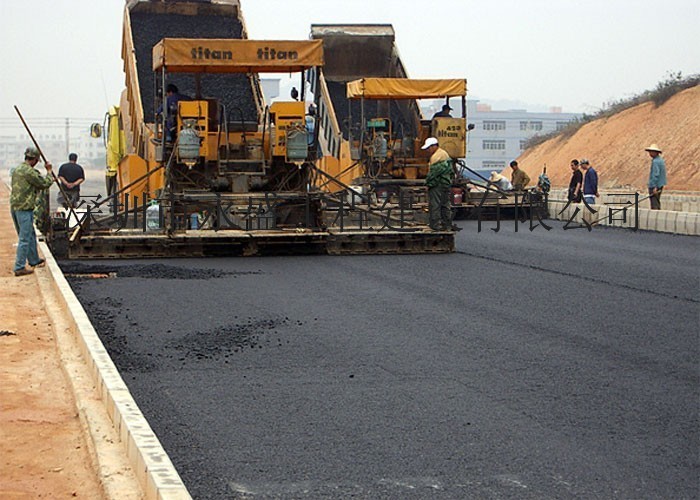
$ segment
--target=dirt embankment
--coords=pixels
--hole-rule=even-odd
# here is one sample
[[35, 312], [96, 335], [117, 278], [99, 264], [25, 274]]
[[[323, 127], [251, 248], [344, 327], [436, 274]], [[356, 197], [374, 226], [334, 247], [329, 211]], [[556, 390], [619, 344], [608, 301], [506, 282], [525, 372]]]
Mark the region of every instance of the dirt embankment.
[[652, 102], [645, 103], [609, 117], [596, 120], [585, 125], [570, 137], [557, 137], [524, 152], [518, 159], [520, 165], [535, 181], [546, 163], [548, 174], [554, 186], [568, 186], [571, 174], [569, 166], [571, 159], [587, 158], [598, 172], [602, 188], [630, 186], [644, 192], [649, 173], [650, 159], [644, 148], [655, 142], [662, 149], [667, 168], [668, 189], [694, 191], [700, 191], [700, 89], [700, 85], [681, 91], [659, 107]]

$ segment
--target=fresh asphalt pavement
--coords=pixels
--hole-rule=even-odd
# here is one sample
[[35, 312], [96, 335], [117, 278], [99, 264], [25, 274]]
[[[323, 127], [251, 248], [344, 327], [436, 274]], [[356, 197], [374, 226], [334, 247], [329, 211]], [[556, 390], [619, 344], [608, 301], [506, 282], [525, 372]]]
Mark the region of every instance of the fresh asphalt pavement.
[[605, 228], [566, 230], [557, 222], [551, 231], [504, 223], [498, 233], [469, 221], [457, 236], [457, 253], [447, 255], [190, 259], [63, 263], [65, 273], [75, 275], [93, 271], [117, 271], [113, 279], [69, 278], [132, 393], [195, 498], [206, 498], [698, 498], [700, 436], [699, 407], [700, 238]]

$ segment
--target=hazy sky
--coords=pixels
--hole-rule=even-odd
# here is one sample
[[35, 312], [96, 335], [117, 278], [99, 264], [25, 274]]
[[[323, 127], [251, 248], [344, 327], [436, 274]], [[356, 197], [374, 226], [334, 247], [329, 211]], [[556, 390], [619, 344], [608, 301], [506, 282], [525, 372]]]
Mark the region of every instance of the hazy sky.
[[[653, 87], [670, 72], [700, 73], [700, 3], [696, 0], [456, 0], [433, 0], [421, 3], [409, 0], [268, 0], [240, 0], [250, 39], [307, 39], [311, 23], [393, 23], [398, 46], [411, 78], [467, 77], [470, 96], [482, 99], [519, 101], [534, 106], [562, 106], [565, 112], [593, 112], [609, 100], [624, 98]], [[74, 117], [100, 120], [109, 104], [117, 103], [124, 84], [120, 54], [123, 0], [0, 0], [0, 68], [0, 119], [16, 116], [12, 107], [16, 103], [26, 117]]]

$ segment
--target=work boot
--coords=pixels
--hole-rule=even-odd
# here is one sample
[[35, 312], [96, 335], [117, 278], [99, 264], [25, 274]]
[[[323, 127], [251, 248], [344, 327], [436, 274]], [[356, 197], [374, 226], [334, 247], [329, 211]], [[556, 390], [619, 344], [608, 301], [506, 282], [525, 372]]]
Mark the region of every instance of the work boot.
[[26, 267], [19, 270], [15, 270], [14, 273], [15, 276], [22, 276], [31, 274], [35, 271], [33, 269]]
[[30, 266], [33, 268], [41, 268], [45, 267], [46, 264], [45, 259], [40, 259], [37, 264]]

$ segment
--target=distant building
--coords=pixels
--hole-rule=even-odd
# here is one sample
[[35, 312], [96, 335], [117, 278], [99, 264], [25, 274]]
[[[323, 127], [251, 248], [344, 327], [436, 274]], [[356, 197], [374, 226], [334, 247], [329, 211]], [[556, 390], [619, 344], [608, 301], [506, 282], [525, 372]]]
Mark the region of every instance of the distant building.
[[561, 107], [552, 107], [549, 112], [529, 112], [525, 110], [511, 110], [503, 111], [491, 109], [490, 105], [480, 103], [476, 100], [467, 100], [467, 113], [468, 123], [473, 123], [476, 127], [469, 133], [468, 142], [467, 163], [473, 170], [490, 171], [501, 171], [514, 159], [518, 157], [524, 150], [526, 141], [535, 135], [540, 135], [563, 129], [573, 120], [580, 118], [581, 114], [573, 113], [563, 113]]
[[[102, 138], [92, 138], [87, 131], [82, 132], [72, 131], [69, 144], [66, 144], [65, 135], [58, 133], [41, 133], [34, 136], [39, 144], [45, 157], [56, 166], [66, 162], [68, 158], [68, 152], [75, 152], [78, 156], [78, 163], [89, 168], [94, 167], [103, 168], [105, 163], [105, 146]], [[17, 135], [6, 135], [0, 136], [0, 165], [6, 170], [22, 162], [24, 150], [33, 143], [27, 133]]]
[[268, 103], [273, 99], [279, 96], [280, 92], [280, 78], [261, 78], [260, 80], [262, 87], [265, 100]]
[[0, 165], [10, 167], [17, 163], [21, 162], [21, 157], [23, 150], [20, 143], [15, 136], [4, 135], [0, 137]]

